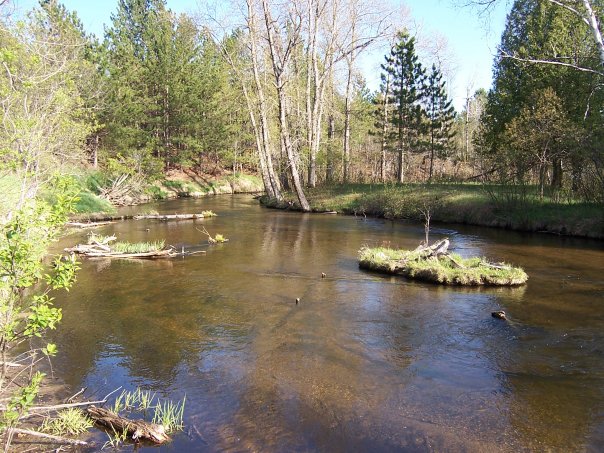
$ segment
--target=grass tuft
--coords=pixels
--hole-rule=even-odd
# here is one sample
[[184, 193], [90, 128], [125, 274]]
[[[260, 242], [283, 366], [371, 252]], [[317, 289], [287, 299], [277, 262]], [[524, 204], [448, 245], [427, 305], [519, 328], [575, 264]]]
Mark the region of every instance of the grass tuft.
[[158, 241], [144, 242], [133, 243], [125, 242], [117, 242], [111, 245], [111, 251], [125, 254], [146, 253], [159, 251], [164, 249], [165, 245], [165, 241], [163, 239]]
[[153, 422], [154, 423], [163, 425], [167, 433], [171, 433], [183, 429], [183, 419], [186, 397], [179, 403], [174, 403], [170, 401], [159, 402], [155, 408], [155, 412]]
[[64, 436], [68, 435], [75, 436], [81, 434], [94, 426], [94, 424], [91, 419], [86, 416], [80, 409], [70, 408], [57, 413], [55, 417], [46, 419], [43, 423], [40, 431], [59, 436]]

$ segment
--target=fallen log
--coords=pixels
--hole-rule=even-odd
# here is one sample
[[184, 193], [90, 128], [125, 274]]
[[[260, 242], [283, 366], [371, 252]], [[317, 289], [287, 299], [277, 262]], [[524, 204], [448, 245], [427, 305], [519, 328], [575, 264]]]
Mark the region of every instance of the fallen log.
[[76, 253], [84, 256], [91, 257], [129, 258], [158, 258], [173, 257], [181, 255], [172, 248], [168, 249], [137, 253], [124, 253], [101, 250], [93, 246], [88, 246], [79, 244], [81, 245], [70, 248], [66, 248], [65, 251], [69, 253]]
[[[147, 219], [166, 220], [176, 220], [199, 219], [207, 217], [201, 213], [194, 213], [192, 214], [172, 214], [168, 215], [160, 214], [151, 214], [129, 215], [104, 215], [96, 216], [92, 215], [88, 218], [84, 217], [85, 222], [68, 222], [75, 225], [100, 224], [104, 222], [120, 221], [136, 219], [137, 220]], [[81, 219], [83, 217], [75, 217]]]
[[113, 223], [112, 221], [91, 221], [89, 222], [68, 222], [67, 221], [66, 226], [77, 228], [93, 228], [106, 225]]
[[200, 219], [205, 218], [204, 214], [175, 214], [171, 215], [153, 214], [148, 215], [135, 215], [134, 218], [135, 220], [148, 219], [153, 219], [166, 221], [167, 220], [181, 220], [196, 219]]
[[161, 444], [171, 439], [167, 434], [164, 426], [145, 421], [141, 419], [131, 420], [120, 416], [106, 409], [94, 406], [87, 408], [87, 415], [97, 424], [108, 430], [109, 432], [124, 433], [136, 442], [145, 441], [149, 441], [157, 444]]

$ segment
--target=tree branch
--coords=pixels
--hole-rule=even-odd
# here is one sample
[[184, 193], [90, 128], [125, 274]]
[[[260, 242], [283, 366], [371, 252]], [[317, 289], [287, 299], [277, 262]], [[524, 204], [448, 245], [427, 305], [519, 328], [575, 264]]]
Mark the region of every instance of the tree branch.
[[17, 428], [11, 428], [10, 431], [14, 434], [23, 434], [50, 440], [56, 443], [66, 444], [73, 445], [89, 445], [89, 443], [84, 441], [58, 436], [43, 433], [36, 431]]
[[579, 71], [604, 76], [604, 72], [580, 66], [574, 64], [568, 63], [552, 60], [546, 60], [540, 59], [526, 58], [520, 57], [503, 52], [502, 55], [503, 58], [507, 58], [522, 62], [534, 64], [545, 64], [572, 68]]

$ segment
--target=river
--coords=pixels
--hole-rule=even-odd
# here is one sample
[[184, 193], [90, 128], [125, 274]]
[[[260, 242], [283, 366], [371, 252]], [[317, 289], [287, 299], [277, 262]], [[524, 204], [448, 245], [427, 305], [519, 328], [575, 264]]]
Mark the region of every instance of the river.
[[[140, 210], [152, 208], [166, 214], [214, 210], [219, 217], [194, 221], [124, 221], [100, 228], [98, 232], [129, 241], [165, 239], [167, 244], [208, 252], [183, 258], [151, 261], [83, 259], [76, 286], [56, 303], [63, 308], [63, 320], [53, 337], [60, 352], [53, 362], [55, 379], [66, 384], [72, 393], [84, 386], [102, 396], [117, 387], [150, 389], [159, 396], [179, 400], [186, 396], [185, 429], [160, 451], [264, 451], [378, 452], [383, 451], [598, 451], [604, 444], [604, 246], [602, 242], [461, 226], [434, 226], [431, 239], [450, 237], [453, 249], [463, 256], [480, 255], [521, 266], [529, 273], [528, 285], [518, 288], [468, 288], [442, 287], [358, 270], [356, 255], [362, 245], [384, 245], [414, 249], [423, 237], [423, 226], [403, 222], [319, 214], [304, 214], [264, 209], [248, 195], [170, 201], [133, 208]], [[225, 244], [208, 246], [201, 226], [213, 234], [220, 233], [231, 240]], [[86, 235], [85, 231], [63, 238], [61, 245], [73, 244]], [[503, 309], [509, 316], [508, 322], [491, 318], [491, 311]]]

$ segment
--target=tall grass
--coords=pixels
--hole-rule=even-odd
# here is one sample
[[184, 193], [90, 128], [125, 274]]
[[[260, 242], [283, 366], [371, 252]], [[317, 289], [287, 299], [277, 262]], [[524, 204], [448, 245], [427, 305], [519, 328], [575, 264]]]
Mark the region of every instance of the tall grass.
[[163, 425], [167, 433], [171, 433], [183, 429], [183, 419], [186, 396], [180, 403], [174, 403], [168, 400], [163, 402], [159, 401], [155, 409], [153, 421], [154, 423]]

